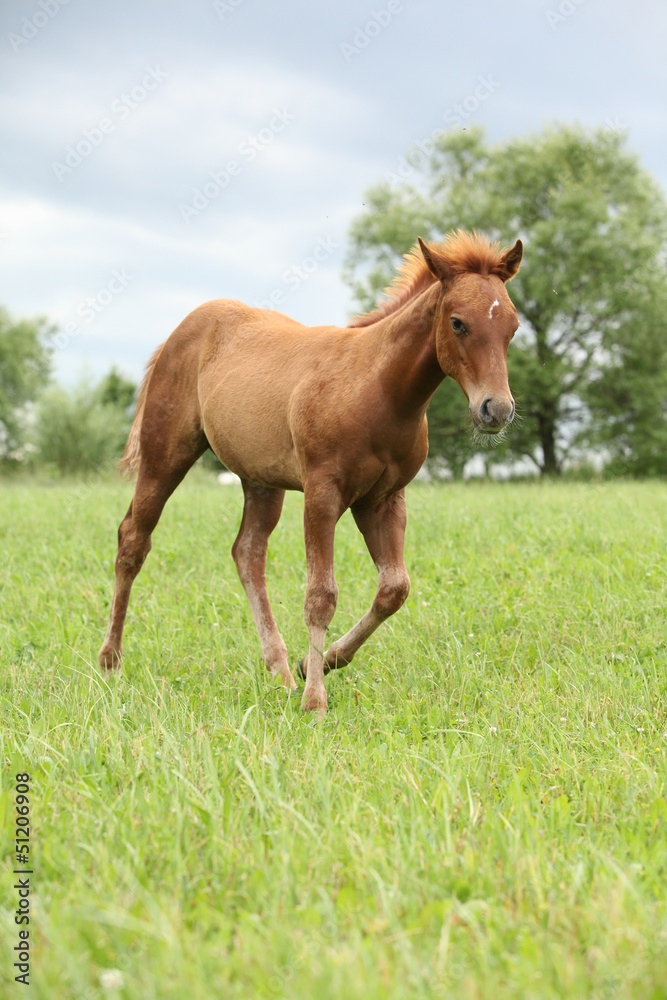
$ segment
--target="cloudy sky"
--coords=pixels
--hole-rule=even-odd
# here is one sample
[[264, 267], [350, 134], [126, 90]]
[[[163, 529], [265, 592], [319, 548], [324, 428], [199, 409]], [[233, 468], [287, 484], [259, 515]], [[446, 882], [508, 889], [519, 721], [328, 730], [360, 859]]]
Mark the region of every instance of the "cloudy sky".
[[103, 374], [114, 364], [137, 379], [149, 354], [193, 307], [212, 297], [234, 297], [252, 304], [278, 302], [280, 309], [304, 323], [345, 323], [353, 302], [340, 274], [350, 223], [361, 210], [368, 187], [398, 167], [405, 152], [437, 129], [483, 124], [491, 141], [535, 131], [556, 120], [623, 129], [632, 148], [667, 191], [667, 131], [665, 127], [667, 6], [651, 0], [531, 0], [253, 0], [4, 0], [0, 9], [1, 96], [0, 101], [0, 302], [16, 316], [46, 315], [61, 328], [54, 342], [55, 375], [65, 383]]

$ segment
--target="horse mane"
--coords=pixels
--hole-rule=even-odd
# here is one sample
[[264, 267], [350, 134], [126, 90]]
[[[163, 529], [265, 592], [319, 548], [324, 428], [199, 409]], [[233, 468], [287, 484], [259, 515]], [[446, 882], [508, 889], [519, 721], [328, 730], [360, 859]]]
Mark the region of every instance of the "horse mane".
[[[504, 260], [505, 251], [498, 242], [492, 242], [486, 235], [459, 229], [448, 233], [444, 240], [427, 244], [429, 251], [443, 263], [444, 268], [456, 274], [473, 273], [485, 276], [496, 275], [505, 281], [508, 275]], [[362, 327], [370, 325], [392, 314], [437, 281], [427, 264], [417, 242], [404, 257], [393, 280], [383, 293], [386, 298], [374, 309], [351, 319], [347, 327]]]

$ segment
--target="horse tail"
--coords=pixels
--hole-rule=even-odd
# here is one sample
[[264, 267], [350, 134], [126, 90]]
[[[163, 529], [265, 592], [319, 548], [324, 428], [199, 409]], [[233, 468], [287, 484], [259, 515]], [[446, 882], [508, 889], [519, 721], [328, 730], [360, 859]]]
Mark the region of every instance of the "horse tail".
[[119, 463], [119, 471], [122, 479], [132, 479], [138, 470], [141, 456], [141, 442], [140, 437], [148, 388], [155, 365], [164, 347], [164, 343], [157, 348], [149, 359], [139, 391], [135, 415], [122, 458]]

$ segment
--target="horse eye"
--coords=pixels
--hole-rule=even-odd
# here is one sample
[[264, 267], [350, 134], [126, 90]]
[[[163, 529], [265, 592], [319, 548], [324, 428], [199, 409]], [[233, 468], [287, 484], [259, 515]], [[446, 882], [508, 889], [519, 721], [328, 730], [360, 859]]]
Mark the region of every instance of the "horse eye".
[[456, 317], [451, 317], [451, 326], [455, 333], [461, 334], [466, 332], [466, 327], [460, 319]]

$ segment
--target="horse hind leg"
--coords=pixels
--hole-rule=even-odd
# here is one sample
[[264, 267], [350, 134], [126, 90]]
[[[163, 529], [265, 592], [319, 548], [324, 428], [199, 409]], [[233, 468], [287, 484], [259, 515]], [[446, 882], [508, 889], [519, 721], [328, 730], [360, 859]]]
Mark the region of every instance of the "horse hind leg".
[[180, 442], [177, 448], [163, 448], [165, 440], [161, 440], [161, 453], [158, 458], [142, 455], [133, 499], [118, 531], [118, 550], [115, 566], [115, 584], [107, 632], [98, 656], [99, 665], [107, 670], [120, 667], [122, 656], [122, 637], [131, 588], [151, 548], [151, 537], [166, 502], [194, 463], [208, 447], [206, 437], [202, 433], [194, 439]]
[[263, 661], [273, 676], [279, 678], [288, 690], [296, 690], [296, 685], [289, 668], [287, 648], [278, 630], [269, 601], [265, 573], [269, 537], [276, 526], [281, 515], [285, 491], [263, 487], [243, 480], [244, 508], [240, 529], [232, 549], [232, 553], [239, 577], [247, 597], [260, 640]]

